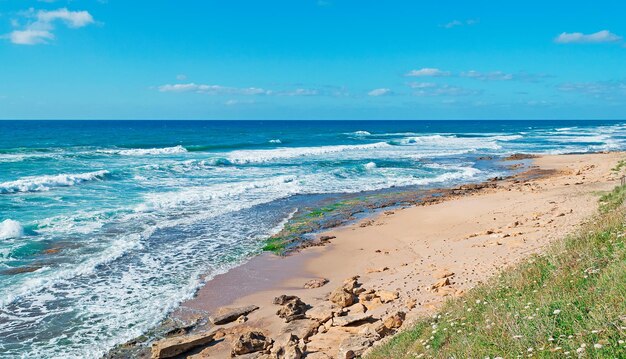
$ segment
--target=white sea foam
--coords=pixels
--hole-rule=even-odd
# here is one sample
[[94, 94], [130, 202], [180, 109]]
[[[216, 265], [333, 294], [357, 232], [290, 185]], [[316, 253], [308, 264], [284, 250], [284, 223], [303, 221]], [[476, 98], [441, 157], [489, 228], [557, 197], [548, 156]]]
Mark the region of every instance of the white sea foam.
[[22, 237], [24, 234], [24, 230], [22, 225], [18, 221], [7, 219], [0, 223], [0, 240], [8, 239], [12, 239]]
[[136, 156], [159, 155], [178, 154], [188, 152], [187, 149], [180, 145], [179, 146], [160, 148], [136, 149], [114, 150], [99, 150], [96, 152], [111, 154], [115, 154], [125, 156]]
[[372, 170], [376, 168], [377, 166], [375, 162], [369, 162], [365, 164], [364, 167], [367, 170]]
[[367, 136], [371, 135], [371, 133], [367, 131], [359, 130], [360, 131], [356, 131], [350, 134], [353, 134], [351, 135], [362, 136]]
[[228, 153], [227, 161], [236, 164], [261, 163], [265, 162], [311, 156], [315, 156], [352, 151], [362, 151], [374, 149], [378, 149], [391, 147], [391, 145], [385, 142], [359, 145], [341, 145], [313, 147], [301, 147], [283, 148], [267, 150], [239, 150]]
[[78, 174], [69, 174], [49, 175], [25, 177], [18, 180], [0, 183], [0, 194], [7, 194], [21, 192], [33, 192], [48, 191], [52, 188], [57, 187], [62, 187], [73, 186], [80, 183], [93, 180], [102, 180], [110, 172], [105, 170]]
[[436, 148], [455, 149], [464, 148], [473, 150], [482, 149], [489, 149], [496, 150], [501, 148], [494, 138], [480, 138], [472, 137], [462, 138], [454, 136], [432, 135], [427, 136], [414, 136], [392, 141], [394, 143], [401, 145], [409, 145], [413, 146], [417, 145], [426, 148]]
[[280, 144], [283, 142], [279, 139], [272, 139], [267, 142], [271, 143], [276, 144]]

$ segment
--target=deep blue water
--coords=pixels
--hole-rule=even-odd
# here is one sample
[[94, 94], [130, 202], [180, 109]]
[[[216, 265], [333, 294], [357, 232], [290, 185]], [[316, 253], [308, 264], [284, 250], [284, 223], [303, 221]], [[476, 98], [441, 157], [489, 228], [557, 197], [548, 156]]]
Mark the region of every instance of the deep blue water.
[[183, 299], [190, 297], [201, 283], [200, 276], [212, 277], [259, 253], [263, 239], [278, 229], [299, 204], [297, 195], [383, 189], [393, 186], [443, 186], [501, 175], [502, 168], [476, 165], [478, 156], [516, 153], [567, 153], [626, 149], [626, 121], [387, 121], [366, 122], [256, 121], [0, 121], [0, 357], [97, 357], [116, 344], [135, 337], [158, 322]]

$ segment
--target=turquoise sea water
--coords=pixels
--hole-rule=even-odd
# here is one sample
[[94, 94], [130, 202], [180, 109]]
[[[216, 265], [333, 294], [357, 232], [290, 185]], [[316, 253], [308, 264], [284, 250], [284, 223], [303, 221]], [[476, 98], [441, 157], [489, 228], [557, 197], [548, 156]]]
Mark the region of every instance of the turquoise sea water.
[[208, 279], [259, 253], [263, 239], [276, 232], [309, 194], [331, 194], [405, 186], [431, 187], [478, 181], [503, 174], [500, 167], [491, 167], [476, 159], [481, 156], [498, 156], [517, 152], [534, 153], [588, 152], [626, 149], [626, 121], [417, 121], [337, 122], [97, 121], [0, 121], [0, 357], [54, 358], [63, 357], [99, 357], [114, 345], [137, 336], [158, 322], [181, 301], [192, 296], [206, 274]]

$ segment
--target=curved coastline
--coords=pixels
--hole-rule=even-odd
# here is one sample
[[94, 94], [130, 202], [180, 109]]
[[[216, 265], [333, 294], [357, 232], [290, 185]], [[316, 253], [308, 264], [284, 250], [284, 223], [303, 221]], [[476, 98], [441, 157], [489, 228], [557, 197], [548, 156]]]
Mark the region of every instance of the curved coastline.
[[284, 243], [251, 258], [223, 273], [219, 273], [207, 281], [198, 289], [194, 298], [183, 302], [157, 327], [151, 329], [146, 334], [127, 343], [119, 345], [104, 356], [109, 358], [131, 357], [149, 352], [149, 345], [160, 338], [167, 337], [174, 333], [180, 334], [205, 330], [211, 326], [209, 316], [226, 306], [231, 305], [239, 299], [277, 287], [295, 277], [310, 277], [311, 273], [303, 268], [303, 264], [317, 255], [315, 250], [324, 249], [330, 242], [319, 240], [320, 234], [356, 225], [367, 227], [370, 222], [379, 216], [387, 216], [398, 210], [419, 206], [428, 206], [491, 190], [497, 187], [499, 182], [524, 182], [550, 176], [553, 171], [539, 168], [530, 162], [537, 156], [520, 154], [501, 158], [485, 157], [478, 158], [479, 161], [492, 161], [508, 171], [509, 176], [493, 178], [483, 182], [469, 182], [451, 187], [425, 189], [414, 186], [403, 188], [396, 188], [353, 194], [338, 194], [317, 200], [315, 204], [299, 210], [284, 226], [282, 230], [268, 239], [267, 243], [271, 243], [278, 239]]

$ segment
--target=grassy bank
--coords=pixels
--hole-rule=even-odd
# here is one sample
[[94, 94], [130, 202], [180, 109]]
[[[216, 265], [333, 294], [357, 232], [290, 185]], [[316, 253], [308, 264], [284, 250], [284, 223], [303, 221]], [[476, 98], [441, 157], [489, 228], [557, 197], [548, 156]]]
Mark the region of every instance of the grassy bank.
[[448, 301], [436, 316], [424, 319], [376, 349], [368, 358], [498, 358], [538, 357], [543, 358], [584, 356], [588, 358], [626, 358], [626, 211], [623, 205], [626, 194], [626, 187], [617, 187], [613, 192], [601, 196], [598, 214], [574, 234], [554, 244], [542, 255], [534, 256], [519, 266], [506, 270], [498, 277], [469, 291], [464, 297]]

